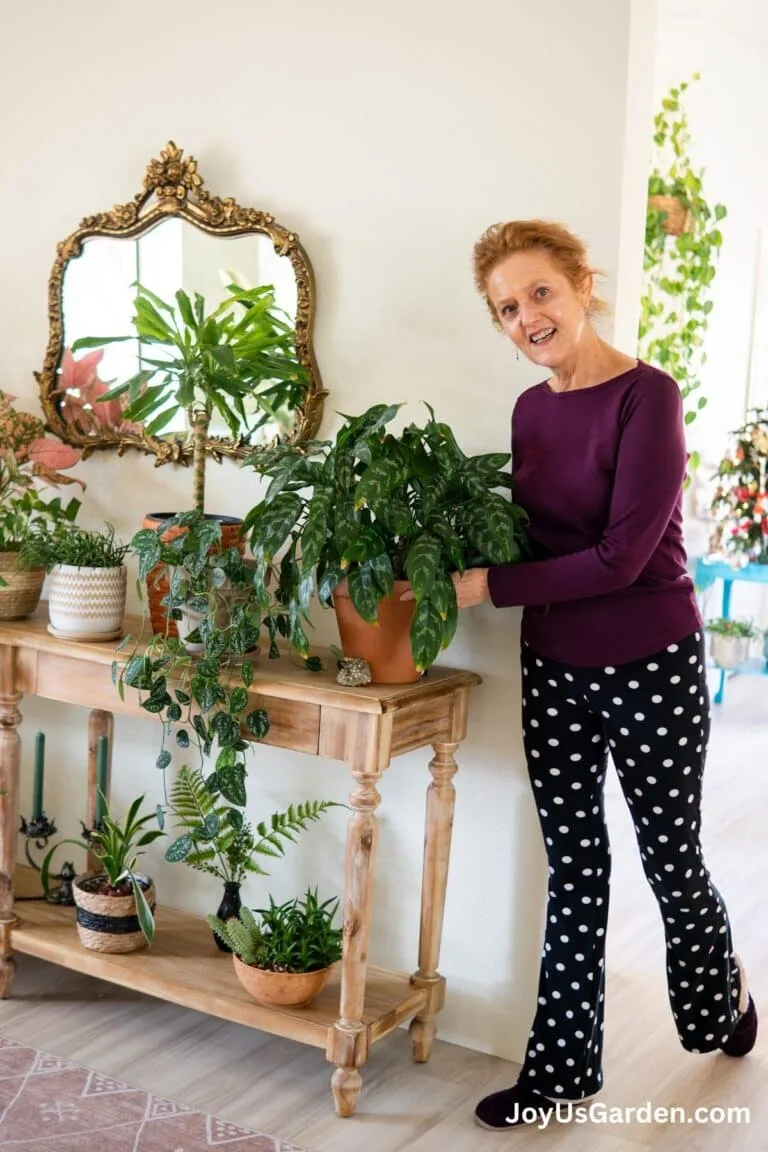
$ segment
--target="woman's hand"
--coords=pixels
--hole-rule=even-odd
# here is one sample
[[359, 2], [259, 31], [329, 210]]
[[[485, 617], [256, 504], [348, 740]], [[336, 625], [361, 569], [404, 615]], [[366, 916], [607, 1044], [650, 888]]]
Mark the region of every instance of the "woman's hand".
[[[466, 569], [463, 575], [457, 571], [450, 574], [455, 589], [458, 609], [476, 606], [489, 600], [488, 581], [488, 569], [484, 568]], [[413, 590], [408, 589], [400, 597], [401, 601], [414, 600]]]
[[457, 604], [459, 609], [476, 606], [489, 600], [488, 579], [488, 568], [474, 568], [465, 570], [463, 575], [457, 572], [452, 573], [451, 577], [456, 592]]

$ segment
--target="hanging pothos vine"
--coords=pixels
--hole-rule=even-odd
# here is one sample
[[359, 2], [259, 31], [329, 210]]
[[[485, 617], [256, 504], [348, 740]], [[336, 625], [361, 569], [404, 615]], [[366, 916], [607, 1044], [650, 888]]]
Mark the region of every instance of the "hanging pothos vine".
[[[670, 89], [654, 119], [654, 163], [649, 179], [645, 239], [643, 288], [638, 339], [638, 356], [670, 374], [678, 382], [685, 405], [685, 424], [690, 425], [706, 404], [706, 396], [692, 396], [701, 386], [700, 374], [706, 360], [705, 339], [712, 306], [711, 291], [716, 272], [716, 260], [724, 239], [719, 225], [728, 212], [720, 202], [711, 206], [703, 194], [703, 169], [695, 167], [690, 155], [691, 137], [683, 96], [690, 84], [685, 81]], [[697, 454], [691, 453], [691, 470], [698, 465]], [[698, 72], [691, 79], [699, 80]]]

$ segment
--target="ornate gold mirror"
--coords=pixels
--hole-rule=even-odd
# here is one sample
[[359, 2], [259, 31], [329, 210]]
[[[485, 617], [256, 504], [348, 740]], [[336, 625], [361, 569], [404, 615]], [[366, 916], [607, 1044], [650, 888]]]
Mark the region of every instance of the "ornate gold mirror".
[[[173, 327], [183, 330], [185, 318], [179, 315], [178, 291], [195, 305], [190, 325], [212, 312], [229, 317], [230, 329], [239, 321], [234, 311], [263, 301], [259, 292], [267, 286], [274, 313], [283, 318], [299, 373], [288, 387], [275, 385], [262, 364], [259, 387], [230, 405], [236, 413], [237, 436], [232, 433], [233, 414], [214, 408], [204, 441], [207, 454], [242, 458], [256, 448], [315, 435], [320, 422], [324, 395], [312, 345], [315, 299], [313, 270], [296, 234], [286, 230], [267, 213], [208, 193], [193, 158], [171, 143], [148, 165], [141, 190], [131, 201], [85, 219], [59, 247], [49, 282], [49, 339], [43, 370], [37, 374], [44, 413], [51, 430], [87, 455], [97, 449], [139, 449], [156, 455], [158, 464], [191, 461], [194, 441], [188, 406], [181, 404], [171, 418], [125, 421], [122, 413], [128, 395], [99, 404], [98, 395], [133, 378], [130, 394], [134, 402], [152, 388], [141, 371], [158, 360], [173, 354], [141, 339], [137, 322], [138, 296], [173, 306], [159, 312]], [[223, 386], [224, 406], [230, 406]], [[232, 370], [231, 359], [221, 366]]]

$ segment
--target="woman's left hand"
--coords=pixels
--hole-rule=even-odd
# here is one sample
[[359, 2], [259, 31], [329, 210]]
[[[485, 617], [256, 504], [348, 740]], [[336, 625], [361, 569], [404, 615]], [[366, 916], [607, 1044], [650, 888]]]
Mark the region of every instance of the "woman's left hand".
[[[484, 568], [466, 569], [463, 574], [456, 572], [450, 574], [456, 593], [458, 609], [476, 606], [490, 599], [488, 587], [488, 569]], [[408, 588], [400, 597], [401, 601], [414, 600], [414, 595], [412, 589]]]
[[454, 585], [459, 609], [473, 607], [490, 600], [488, 585], [488, 568], [474, 568], [465, 570], [463, 574], [455, 572], [450, 575]]

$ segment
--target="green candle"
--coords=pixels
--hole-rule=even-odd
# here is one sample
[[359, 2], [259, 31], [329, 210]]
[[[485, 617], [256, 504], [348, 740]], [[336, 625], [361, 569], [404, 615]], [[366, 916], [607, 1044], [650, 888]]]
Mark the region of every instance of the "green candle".
[[104, 820], [107, 790], [107, 770], [108, 738], [105, 734], [98, 737], [97, 752], [97, 790], [94, 821], [97, 827]]
[[37, 732], [35, 740], [34, 779], [32, 813], [32, 822], [39, 820], [43, 812], [44, 755], [45, 743], [45, 736], [43, 732]]

